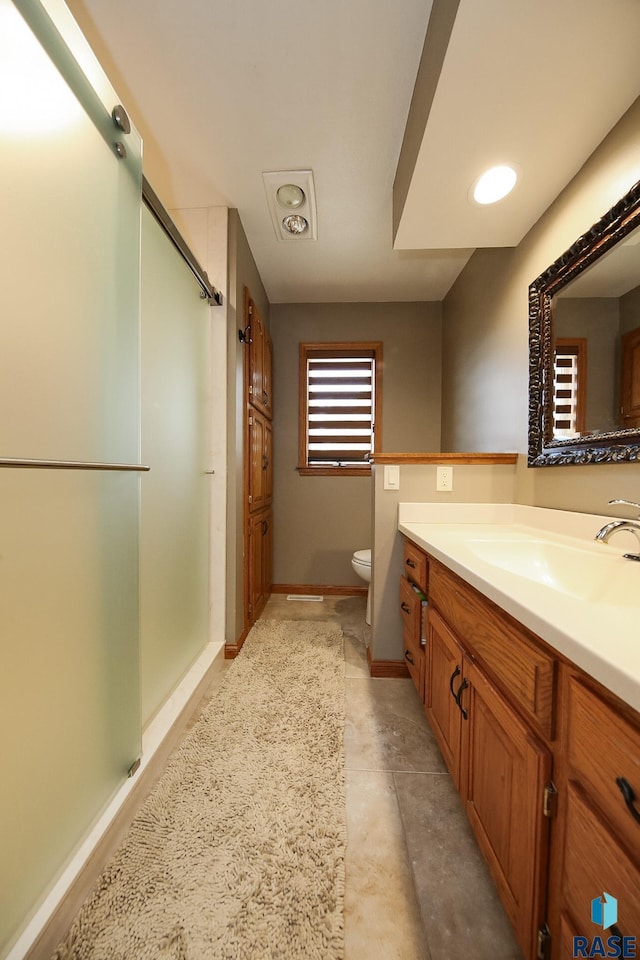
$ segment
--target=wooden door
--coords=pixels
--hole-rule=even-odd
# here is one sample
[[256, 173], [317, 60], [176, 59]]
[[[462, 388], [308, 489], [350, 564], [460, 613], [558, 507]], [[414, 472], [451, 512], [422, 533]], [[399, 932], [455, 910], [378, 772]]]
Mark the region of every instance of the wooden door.
[[525, 957], [535, 957], [537, 950], [537, 930], [544, 920], [549, 821], [544, 815], [544, 792], [551, 775], [551, 754], [476, 665], [468, 659], [464, 661], [464, 673], [469, 685], [460, 699], [467, 715], [462, 734], [461, 793], [471, 825], [493, 876]]
[[244, 635], [259, 616], [271, 589], [272, 575], [272, 518], [270, 510], [273, 497], [273, 444], [271, 383], [272, 361], [272, 346], [268, 333], [249, 291], [245, 286], [244, 295], [246, 344], [245, 365], [245, 439], [244, 460], [245, 482], [245, 556], [248, 561], [245, 566], [245, 585]]
[[456, 787], [460, 788], [460, 753], [462, 713], [456, 698], [464, 681], [462, 674], [463, 656], [462, 649], [454, 635], [436, 611], [430, 608], [428, 616], [429, 620], [425, 685], [425, 709]]
[[624, 428], [634, 428], [640, 426], [640, 327], [622, 336], [621, 395], [621, 413]]

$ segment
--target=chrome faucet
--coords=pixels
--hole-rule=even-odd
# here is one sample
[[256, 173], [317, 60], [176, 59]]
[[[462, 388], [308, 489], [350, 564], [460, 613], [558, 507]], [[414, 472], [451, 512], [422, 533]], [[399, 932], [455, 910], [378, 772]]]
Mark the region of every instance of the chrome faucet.
[[[612, 521], [604, 525], [596, 534], [594, 538], [597, 542], [607, 543], [612, 535], [619, 531], [628, 531], [634, 534], [637, 540], [640, 548], [640, 517], [636, 520], [625, 520], [621, 519]], [[640, 508], [640, 504], [623, 499], [609, 500], [609, 504], [622, 504]], [[640, 553], [625, 553], [623, 556], [628, 559], [634, 560], [640, 562]]]

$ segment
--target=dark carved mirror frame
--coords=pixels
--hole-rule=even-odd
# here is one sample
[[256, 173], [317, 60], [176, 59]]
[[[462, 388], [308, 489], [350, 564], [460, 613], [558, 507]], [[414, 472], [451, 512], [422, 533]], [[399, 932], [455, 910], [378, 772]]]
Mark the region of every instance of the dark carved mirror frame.
[[533, 282], [529, 288], [529, 426], [528, 463], [531, 467], [590, 463], [640, 461], [640, 429], [626, 429], [615, 432], [582, 435], [578, 438], [553, 440], [553, 357], [552, 302], [554, 295], [636, 228], [640, 223], [640, 180], [631, 190]]

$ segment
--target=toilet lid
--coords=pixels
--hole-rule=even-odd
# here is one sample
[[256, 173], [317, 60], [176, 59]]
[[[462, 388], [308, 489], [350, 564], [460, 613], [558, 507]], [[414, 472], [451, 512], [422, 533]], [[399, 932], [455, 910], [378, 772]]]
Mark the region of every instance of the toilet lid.
[[364, 565], [371, 565], [371, 549], [366, 549], [364, 550], [355, 551], [353, 556], [356, 561]]

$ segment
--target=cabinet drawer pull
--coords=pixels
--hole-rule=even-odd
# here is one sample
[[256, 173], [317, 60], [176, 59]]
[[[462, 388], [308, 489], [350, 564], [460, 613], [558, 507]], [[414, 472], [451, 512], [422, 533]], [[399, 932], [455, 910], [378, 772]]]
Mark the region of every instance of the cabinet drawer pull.
[[411, 568], [414, 569], [416, 568], [416, 564], [413, 560], [409, 559], [406, 559], [405, 563], [407, 564], [405, 565]]
[[450, 678], [450, 691], [453, 698], [457, 702], [455, 693], [453, 689], [453, 682], [455, 678], [459, 675], [461, 671], [459, 666], [456, 667]]
[[462, 715], [464, 720], [468, 720], [468, 713], [466, 709], [462, 707], [460, 699], [462, 693], [469, 685], [468, 680], [464, 678], [454, 698]]
[[401, 608], [406, 614], [410, 614], [411, 610], [409, 606], [403, 601], [401, 603]]
[[411, 665], [415, 665], [415, 662], [408, 649], [407, 649], [404, 654], [405, 658]]
[[620, 778], [616, 778], [616, 783], [620, 790], [627, 806], [631, 814], [638, 823], [640, 823], [640, 811], [635, 806], [636, 797], [633, 788], [625, 778]]

